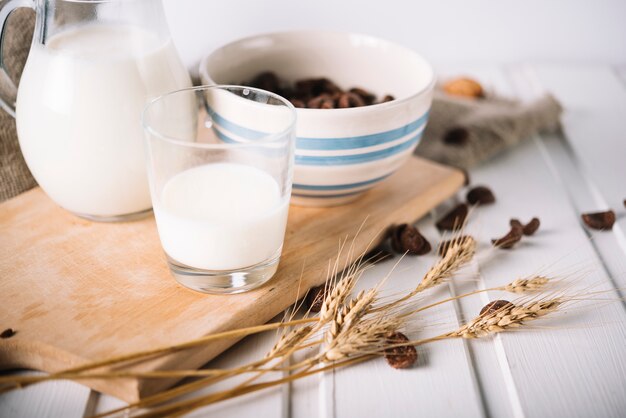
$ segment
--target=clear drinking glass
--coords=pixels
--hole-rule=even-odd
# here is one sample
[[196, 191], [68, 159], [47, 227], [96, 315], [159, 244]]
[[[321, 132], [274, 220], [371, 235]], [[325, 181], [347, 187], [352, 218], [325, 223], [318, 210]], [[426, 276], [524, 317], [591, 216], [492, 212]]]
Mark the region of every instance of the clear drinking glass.
[[[36, 24], [28, 58], [17, 89], [12, 82], [3, 83], [7, 89], [0, 90], [0, 106], [15, 117], [20, 146], [27, 165], [40, 186], [57, 204], [79, 216], [98, 221], [126, 220], [150, 214], [151, 203], [146, 172], [140, 115], [148, 101], [166, 92], [191, 86], [191, 80], [172, 43], [161, 0], [0, 0], [0, 37], [7, 17], [16, 7], [30, 7], [36, 11]], [[0, 78], [7, 78], [0, 55]]]
[[159, 236], [172, 273], [179, 283], [191, 289], [208, 293], [236, 293], [256, 287], [271, 278], [277, 269], [285, 233], [292, 180], [296, 114], [292, 104], [279, 96], [262, 90], [236, 86], [204, 86], [172, 92], [157, 98], [146, 106], [142, 119], [147, 142], [148, 177]]

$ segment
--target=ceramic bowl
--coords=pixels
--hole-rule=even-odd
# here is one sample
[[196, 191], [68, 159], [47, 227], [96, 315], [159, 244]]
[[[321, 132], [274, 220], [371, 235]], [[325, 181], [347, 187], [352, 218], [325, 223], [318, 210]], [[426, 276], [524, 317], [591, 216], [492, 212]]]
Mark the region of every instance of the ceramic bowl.
[[324, 31], [291, 31], [254, 36], [233, 42], [216, 50], [201, 61], [199, 72], [202, 84], [244, 84], [261, 72], [274, 71], [282, 81], [292, 84], [301, 79], [327, 77], [343, 88], [361, 87], [381, 97], [390, 93], [396, 98], [392, 101], [368, 106], [342, 109], [297, 109], [295, 165], [291, 203], [310, 206], [328, 206], [342, 204], [353, 200], [391, 175], [408, 159], [419, 142], [427, 121], [435, 80], [434, 72], [428, 62], [412, 50], [385, 40], [360, 34]]

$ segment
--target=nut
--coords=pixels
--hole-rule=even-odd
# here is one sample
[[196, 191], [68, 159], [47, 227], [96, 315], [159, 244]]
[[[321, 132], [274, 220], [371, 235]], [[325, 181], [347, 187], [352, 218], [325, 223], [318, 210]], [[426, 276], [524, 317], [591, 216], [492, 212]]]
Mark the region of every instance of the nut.
[[480, 98], [484, 97], [484, 90], [481, 84], [471, 78], [462, 77], [451, 80], [444, 84], [443, 89], [447, 94], [469, 98]]

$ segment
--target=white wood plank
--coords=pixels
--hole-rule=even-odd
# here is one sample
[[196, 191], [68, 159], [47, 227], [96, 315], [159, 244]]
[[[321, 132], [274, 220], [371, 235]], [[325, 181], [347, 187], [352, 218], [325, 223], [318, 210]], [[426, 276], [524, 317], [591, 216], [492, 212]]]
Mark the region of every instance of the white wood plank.
[[[311, 418], [323, 416], [323, 412], [320, 407], [329, 404], [323, 400], [325, 396], [332, 395], [332, 387], [328, 388], [321, 374], [317, 374], [304, 379], [300, 379], [293, 382], [289, 385], [289, 406], [284, 417], [295, 418]], [[319, 352], [319, 347], [311, 347], [294, 356], [293, 362], [298, 362], [304, 358], [313, 356]]]
[[[397, 370], [390, 368], [384, 359], [377, 359], [364, 364], [338, 370], [333, 374], [326, 375], [325, 379], [334, 379], [334, 405], [329, 409], [333, 415], [321, 415], [341, 417], [353, 416], [370, 417], [379, 416], [412, 417], [416, 415], [444, 417], [476, 417], [484, 415], [479, 389], [472, 371], [471, 362], [463, 341], [443, 341], [418, 348], [418, 364], [413, 369]], [[458, 322], [453, 304], [446, 304], [425, 312], [422, 319], [409, 327], [409, 337], [415, 339], [439, 334], [443, 331], [454, 329]], [[386, 287], [387, 292], [405, 291], [414, 287], [436, 259], [433, 251], [430, 255], [418, 257], [407, 257], [400, 263]], [[378, 265], [364, 275], [361, 286], [370, 287], [387, 274], [394, 264], [391, 260]], [[432, 219], [425, 219], [417, 225], [422, 232], [433, 244], [439, 240]], [[429, 301], [446, 298], [451, 294], [445, 286], [433, 291]]]
[[[515, 386], [510, 384], [511, 376], [510, 366], [502, 354], [502, 345], [500, 340], [497, 338], [491, 341], [480, 341], [480, 343], [468, 343], [475, 372], [482, 391], [482, 395], [484, 406], [487, 416], [515, 416], [521, 409], [520, 401]], [[477, 79], [488, 91], [512, 97], [515, 93], [510, 89], [503, 89], [501, 83], [493, 82], [502, 77], [501, 70], [493, 66], [478, 65], [474, 66], [454, 67], [441, 69], [440, 74], [442, 78], [466, 75]], [[481, 237], [478, 256], [471, 264], [471, 269], [477, 274], [481, 271], [477, 260], [484, 257], [490, 248], [489, 236], [485, 238], [480, 215], [480, 211], [475, 211], [471, 217], [472, 221], [467, 225], [467, 232], [474, 236]], [[461, 316], [467, 320], [474, 317], [490, 299], [486, 293], [478, 296], [463, 299], [458, 302]], [[463, 283], [456, 279], [451, 285], [456, 295], [485, 288], [485, 282], [480, 280]], [[483, 175], [479, 167], [469, 172], [472, 185], [489, 184], [488, 178]], [[467, 188], [459, 193], [459, 199], [464, 201]], [[443, 215], [443, 207], [434, 214], [437, 218]]]
[[87, 413], [86, 417], [107, 412], [127, 405], [126, 402], [112, 396], [100, 393], [99, 393], [96, 400], [96, 404], [92, 414]]
[[[90, 391], [87, 387], [70, 381], [56, 381], [54, 382], [45, 382], [9, 392], [0, 395], [0, 416], [5, 417], [18, 418], [47, 417], [54, 418], [58, 417], [77, 418], [83, 417]], [[42, 374], [37, 372], [27, 371], [18, 374]]]
[[[188, 415], [188, 417], [204, 417], [208, 416], [231, 417], [242, 417], [265, 416], [278, 417], [283, 415], [284, 402], [283, 398], [284, 394], [283, 388], [277, 387], [230, 400], [224, 401], [214, 405], [200, 409]], [[208, 364], [206, 368], [224, 368], [235, 367], [261, 358], [269, 351], [276, 341], [276, 335], [273, 331], [248, 337]], [[194, 396], [231, 388], [236, 384], [247, 379], [251, 375], [245, 375], [212, 385], [210, 389], [197, 391]], [[266, 375], [254, 382], [260, 382], [273, 379], [280, 378], [281, 374], [274, 373]]]
[[[511, 373], [525, 416], [619, 416], [626, 406], [625, 388], [626, 376], [626, 316], [615, 295], [607, 294], [616, 301], [604, 307], [586, 311], [578, 310], [571, 313], [580, 316], [578, 320], [569, 322], [573, 328], [559, 328], [560, 321], [551, 322], [557, 328], [525, 333], [506, 334], [500, 337], [507, 357], [512, 368]], [[486, 287], [503, 284], [517, 277], [536, 273], [556, 262], [561, 257], [569, 255], [550, 270], [554, 274], [575, 270], [592, 268], [595, 272], [576, 283], [579, 290], [592, 285], [596, 290], [613, 288], [579, 224], [576, 214], [571, 210], [561, 190], [555, 185], [549, 188], [550, 170], [535, 163], [532, 170], [524, 170], [525, 163], [503, 158], [492, 166], [501, 165], [494, 173], [500, 173], [505, 164], [513, 173], [525, 172], [524, 176], [508, 175], [488, 176], [489, 183], [499, 198], [498, 208], [483, 209], [485, 238], [500, 236], [506, 231], [509, 217], [515, 216], [525, 220], [537, 214], [542, 219], [543, 227], [541, 233], [509, 254], [499, 249], [498, 258], [482, 266], [482, 277]], [[530, 142], [516, 152], [524, 153], [527, 164], [541, 157]], [[533, 196], [528, 203], [520, 204], [521, 196]], [[490, 294], [490, 300], [511, 296]]]
[[[577, 143], [582, 139], [577, 134], [579, 124], [589, 125], [587, 131], [599, 126], [594, 141], [598, 147], [608, 150], [607, 154], [626, 155], [626, 141], [621, 141], [615, 146], [616, 134], [598, 121], [596, 115], [599, 111], [592, 106], [582, 109], [583, 115], [573, 126], [568, 126], [573, 118], [563, 118], [567, 137], [557, 134], [544, 134], [534, 138], [551, 168], [556, 179], [568, 194], [571, 203], [579, 214], [595, 210], [602, 210], [610, 207], [617, 213], [618, 219], [612, 231], [587, 231], [593, 245], [601, 258], [616, 286], [620, 288], [626, 288], [626, 210], [622, 202], [626, 197], [626, 187], [622, 181], [626, 176], [626, 164], [614, 158], [607, 159], [601, 164], [612, 174], [611, 178], [603, 178], [603, 173], [596, 171], [596, 164], [586, 164], [587, 158], [596, 158], [584, 152], [576, 152]], [[541, 86], [542, 81], [536, 69], [526, 67], [511, 72], [511, 78], [519, 94], [528, 96], [540, 94], [550, 88]], [[607, 96], [618, 103], [620, 95], [626, 104], [626, 87], [620, 92], [619, 82], [615, 83], [613, 72], [600, 71], [598, 78], [608, 77], [611, 81], [597, 84], [610, 87], [609, 91], [600, 91], [596, 94]], [[546, 80], [547, 84], [561, 79], [554, 77]], [[619, 190], [622, 190], [623, 199], [617, 198]], [[570, 103], [561, 99], [569, 110]], [[570, 73], [571, 69], [562, 69], [566, 73]], [[624, 128], [626, 130], [626, 121], [622, 121]], [[563, 90], [562, 86], [552, 90]], [[624, 117], [615, 115], [619, 120]], [[611, 207], [611, 200], [616, 206]]]
[[563, 128], [568, 141], [577, 157], [581, 166], [600, 192], [596, 199], [596, 206], [588, 209], [623, 208], [623, 201], [626, 197], [626, 164], [624, 160], [626, 153], [626, 141], [623, 136], [626, 131], [626, 88], [611, 67], [582, 67], [572, 68], [553, 66], [537, 66], [536, 71], [539, 82], [555, 95], [563, 104], [567, 110], [563, 117]]
[[626, 63], [624, 63], [619, 65], [618, 64], [615, 68], [615, 71], [618, 76], [621, 80], [625, 87], [626, 87]]
[[[615, 302], [606, 305], [571, 311], [576, 317], [547, 322], [556, 328], [499, 335], [495, 340], [502, 348], [501, 359], [506, 362], [509, 372], [509, 392], [518, 396], [520, 410], [514, 409], [514, 415], [531, 417], [538, 416], [620, 416], [626, 407], [626, 315], [614, 292], [608, 294]], [[481, 266], [481, 279], [486, 287], [500, 285], [520, 276], [537, 273], [550, 266], [545, 272], [555, 274], [590, 269], [592, 273], [576, 281], [577, 289], [612, 289], [613, 285], [579, 223], [578, 215], [536, 144], [529, 141], [493, 160], [471, 173], [475, 184], [485, 183], [493, 189], [498, 199], [497, 205], [478, 209], [470, 225], [480, 225], [482, 240], [486, 242], [491, 238], [503, 235], [508, 230], [508, 222], [511, 216], [526, 220], [539, 215], [543, 225], [540, 233], [512, 251], [496, 250], [496, 256]], [[510, 295], [489, 293], [488, 299], [510, 298]], [[501, 76], [495, 83], [500, 89], [506, 85]]]

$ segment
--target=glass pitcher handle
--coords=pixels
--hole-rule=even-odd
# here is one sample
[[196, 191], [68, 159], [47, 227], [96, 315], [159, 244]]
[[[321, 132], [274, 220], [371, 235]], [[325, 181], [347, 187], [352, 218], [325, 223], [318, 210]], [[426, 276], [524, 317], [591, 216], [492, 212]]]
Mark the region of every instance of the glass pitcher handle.
[[21, 7], [35, 9], [35, 5], [34, 0], [0, 0], [0, 107], [15, 118], [15, 105], [17, 94], [17, 87], [9, 75], [6, 70], [4, 59], [4, 44], [7, 19], [14, 10]]

